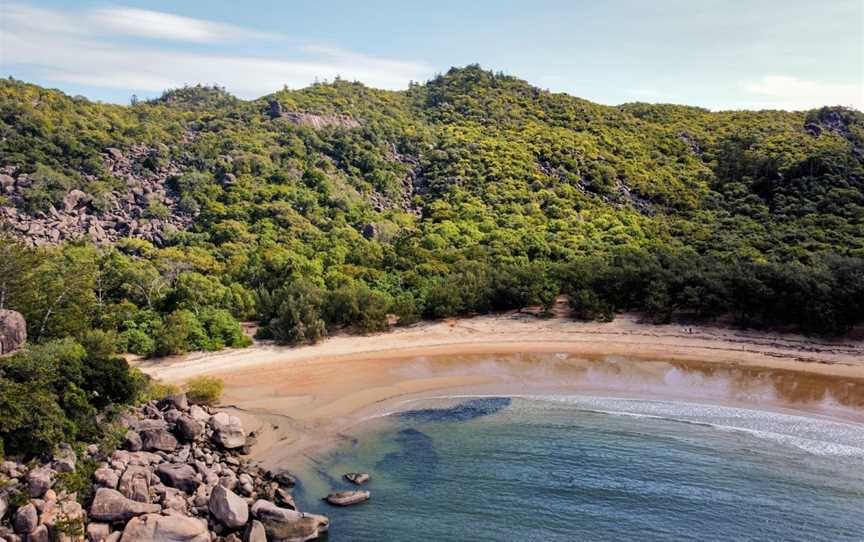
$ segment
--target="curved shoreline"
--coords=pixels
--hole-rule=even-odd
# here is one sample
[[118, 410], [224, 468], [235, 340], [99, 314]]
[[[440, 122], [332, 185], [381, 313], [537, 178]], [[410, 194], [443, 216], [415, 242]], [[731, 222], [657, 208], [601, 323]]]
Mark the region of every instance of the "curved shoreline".
[[795, 335], [770, 334], [719, 327], [692, 327], [692, 333], [677, 326], [649, 326], [626, 314], [610, 323], [583, 323], [560, 317], [545, 319], [518, 313], [419, 324], [372, 336], [335, 336], [316, 345], [292, 348], [257, 342], [252, 348], [138, 363], [142, 370], [165, 381], [178, 383], [202, 374], [217, 375], [225, 381], [224, 402], [260, 436], [252, 455], [267, 466], [285, 465], [298, 458], [311, 461], [323, 451], [352, 439], [344, 434], [363, 420], [407, 401], [433, 396], [485, 393], [513, 395], [554, 390], [570, 392], [605, 392], [686, 400], [695, 399], [728, 404], [740, 401], [756, 409], [789, 408], [814, 414], [827, 405], [841, 409], [832, 414], [864, 422], [864, 341], [818, 341]]
[[580, 322], [560, 317], [543, 319], [521, 312], [424, 323], [369, 336], [337, 335], [311, 346], [286, 347], [260, 341], [248, 349], [196, 354], [178, 357], [139, 361], [136, 365], [152, 376], [170, 382], [179, 382], [203, 374], [229, 375], [248, 370], [267, 370], [288, 364], [401, 358], [464, 354], [509, 354], [523, 352], [562, 352], [586, 356], [618, 355], [637, 358], [690, 361], [791, 370], [864, 380], [864, 340], [839, 339], [834, 341], [789, 334], [767, 333], [716, 326], [688, 326], [692, 333], [688, 333], [679, 325], [654, 325], [640, 323], [635, 315], [622, 315], [610, 323]]

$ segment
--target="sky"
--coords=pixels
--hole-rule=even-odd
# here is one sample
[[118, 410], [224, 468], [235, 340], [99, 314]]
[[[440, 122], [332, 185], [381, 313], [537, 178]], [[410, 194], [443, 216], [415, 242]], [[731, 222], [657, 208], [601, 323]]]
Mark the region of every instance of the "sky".
[[610, 105], [636, 101], [689, 104], [715, 109], [805, 109], [827, 105], [845, 105], [864, 110], [864, 0], [437, 0], [433, 3], [406, 0], [156, 1], [32, 1], [0, 0], [0, 74], [108, 102], [128, 104], [133, 93], [141, 99], [160, 95], [163, 90], [196, 83], [219, 84], [241, 98], [255, 98], [283, 88], [299, 88], [338, 76], [379, 88], [405, 89], [410, 81], [423, 82], [454, 67], [473, 63], [522, 78], [537, 86]]

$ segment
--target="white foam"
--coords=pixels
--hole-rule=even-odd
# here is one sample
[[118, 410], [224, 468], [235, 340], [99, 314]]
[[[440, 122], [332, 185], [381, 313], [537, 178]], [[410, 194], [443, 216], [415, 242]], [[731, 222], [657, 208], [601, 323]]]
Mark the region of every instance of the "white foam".
[[864, 425], [818, 416], [811, 416], [727, 406], [663, 400], [630, 399], [626, 398], [577, 395], [537, 395], [528, 397], [533, 400], [552, 401], [567, 404], [583, 411], [614, 415], [657, 419], [706, 426], [719, 430], [740, 432], [781, 444], [795, 447], [812, 454], [828, 456], [864, 457]]

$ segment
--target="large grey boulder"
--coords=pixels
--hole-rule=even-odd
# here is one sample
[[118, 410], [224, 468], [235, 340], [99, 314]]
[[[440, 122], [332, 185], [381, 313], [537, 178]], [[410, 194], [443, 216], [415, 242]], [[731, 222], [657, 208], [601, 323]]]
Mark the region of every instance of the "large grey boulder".
[[208, 422], [214, 431], [213, 440], [226, 449], [234, 449], [243, 447], [246, 443], [246, 437], [240, 419], [234, 416], [231, 416], [224, 412], [219, 412], [211, 417]]
[[186, 411], [189, 409], [189, 405], [187, 397], [185, 393], [176, 394], [167, 396], [159, 402], [159, 407], [165, 410], [173, 408], [182, 411]]
[[72, 189], [64, 198], [63, 202], [65, 211], [68, 212], [84, 207], [92, 201], [92, 197], [82, 191], [77, 189]]
[[55, 471], [63, 473], [74, 472], [76, 468], [77, 458], [75, 451], [67, 444], [60, 444], [55, 452], [53, 456], [53, 467]]
[[210, 542], [210, 537], [206, 522], [195, 518], [179, 515], [169, 515], [148, 514], [131, 519], [125, 527], [120, 542]]
[[155, 504], [141, 503], [127, 498], [117, 491], [106, 488], [99, 488], [96, 492], [90, 510], [89, 515], [90, 519], [100, 521], [109, 522], [124, 521], [139, 515], [157, 513], [160, 511], [160, 506]]
[[14, 516], [13, 525], [15, 532], [19, 534], [26, 534], [32, 532], [38, 526], [38, 514], [35, 506], [32, 502], [20, 507], [19, 507]]
[[[144, 419], [136, 420], [133, 424], [132, 429], [139, 431], [143, 431], [155, 429], [167, 429], [168, 425], [165, 420], [161, 419]], [[158, 415], [159, 411], [155, 411], [154, 414]]]
[[124, 440], [124, 447], [128, 450], [134, 452], [140, 451], [143, 447], [143, 443], [141, 437], [138, 432], [133, 430], [129, 430], [126, 434]]
[[246, 524], [249, 518], [249, 506], [245, 500], [231, 491], [218, 484], [211, 492], [209, 503], [209, 511], [221, 524], [229, 529], [236, 529]]
[[22, 314], [16, 311], [5, 309], [0, 309], [0, 355], [11, 352], [19, 348], [27, 340], [27, 333], [26, 322]]
[[197, 439], [204, 431], [204, 429], [200, 422], [197, 421], [190, 416], [182, 413], [176, 420], [176, 432], [185, 442], [191, 442]]
[[188, 494], [194, 494], [196, 490], [201, 483], [196, 476], [196, 471], [190, 464], [175, 464], [163, 463], [157, 467], [156, 473], [163, 484], [181, 490]]
[[107, 467], [101, 467], [94, 472], [93, 477], [96, 484], [102, 487], [108, 487], [106, 488], [116, 489], [119, 481], [119, 478], [116, 471]]
[[5, 515], [8, 510], [8, 496], [4, 493], [0, 493], [0, 520], [1, 522]]
[[207, 423], [211, 416], [204, 408], [198, 405], [191, 405], [190, 407], [189, 414], [192, 418], [199, 421]]
[[45, 525], [40, 525], [28, 534], [25, 537], [27, 542], [51, 542], [51, 538], [48, 527]]
[[86, 526], [86, 534], [88, 542], [105, 542], [111, 533], [111, 528], [109, 524], [105, 523], [91, 522]]
[[30, 471], [27, 478], [30, 495], [37, 498], [42, 496], [53, 484], [53, 471], [46, 467], [41, 467]]
[[143, 450], [148, 451], [156, 450], [170, 452], [175, 450], [178, 444], [177, 439], [166, 429], [149, 429], [140, 432], [143, 448]]
[[11, 176], [4, 174], [0, 174], [0, 194], [7, 193], [12, 193], [14, 190], [15, 180]]
[[247, 527], [244, 532], [243, 541], [246, 542], [267, 542], [266, 533], [265, 529], [262, 523], [254, 519]]
[[253, 516], [263, 524], [268, 540], [276, 540], [284, 542], [303, 542], [317, 538], [327, 531], [329, 527], [329, 521], [327, 517], [320, 515], [299, 512], [278, 507], [271, 502], [260, 499], [253, 504], [251, 511]]
[[147, 503], [150, 499], [150, 482], [151, 472], [148, 467], [137, 465], [129, 465], [120, 478], [117, 488], [122, 495], [134, 501]]

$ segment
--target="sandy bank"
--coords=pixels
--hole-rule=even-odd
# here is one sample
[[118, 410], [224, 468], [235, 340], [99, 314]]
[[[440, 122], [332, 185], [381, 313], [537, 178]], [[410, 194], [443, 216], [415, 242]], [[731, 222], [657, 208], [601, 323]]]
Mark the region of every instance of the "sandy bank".
[[247, 349], [141, 362], [139, 366], [152, 376], [171, 382], [179, 382], [201, 374], [227, 375], [274, 370], [284, 366], [296, 367], [304, 364], [369, 359], [386, 359], [465, 354], [496, 354], [542, 352], [562, 352], [586, 356], [616, 355], [629, 357], [674, 360], [697, 360], [708, 363], [784, 369], [849, 378], [864, 378], [864, 340], [827, 340], [788, 334], [775, 334], [707, 326], [683, 328], [679, 325], [658, 326], [640, 323], [636, 317], [624, 314], [611, 323], [577, 322], [567, 318], [544, 319], [516, 313], [437, 322], [427, 322], [381, 334], [362, 336], [341, 335], [329, 338], [318, 345], [293, 348], [261, 343]]

